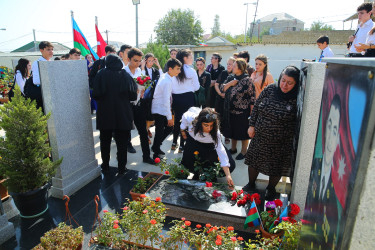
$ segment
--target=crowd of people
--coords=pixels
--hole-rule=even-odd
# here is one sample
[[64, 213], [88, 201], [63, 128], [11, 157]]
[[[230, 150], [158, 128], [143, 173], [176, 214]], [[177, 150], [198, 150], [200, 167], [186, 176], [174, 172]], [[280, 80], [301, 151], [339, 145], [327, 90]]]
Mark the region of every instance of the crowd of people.
[[[254, 69], [250, 64], [250, 55], [247, 50], [236, 53], [226, 61], [226, 69], [222, 64], [222, 55], [213, 52], [210, 64], [206, 66], [206, 61], [201, 56], [195, 59], [196, 71], [192, 66], [194, 62], [193, 53], [186, 49], [170, 49], [170, 58], [163, 67], [152, 53], [143, 54], [141, 50], [124, 44], [119, 51], [109, 44], [105, 49], [106, 56], [94, 62], [91, 55], [86, 55], [92, 113], [96, 113], [97, 128], [100, 132], [100, 144], [103, 173], [109, 172], [110, 146], [113, 137], [117, 146], [118, 175], [126, 172], [127, 154], [136, 152], [131, 142], [131, 130], [136, 128], [139, 134], [142, 151], [143, 163], [154, 164], [154, 159], [165, 155], [161, 147], [166, 138], [172, 134], [171, 150], [182, 154], [182, 162], [194, 175], [193, 179], [200, 178], [194, 170], [194, 151], [201, 151], [201, 160], [214, 163], [219, 161], [227, 178], [228, 185], [234, 186], [231, 174], [235, 167], [235, 162], [231, 155], [237, 154], [234, 160], [244, 160], [248, 168], [249, 183], [242, 189], [248, 192], [256, 188], [255, 181], [260, 172], [270, 177], [265, 199], [273, 199], [276, 194], [275, 186], [282, 176], [290, 176], [293, 139], [296, 123], [296, 103], [300, 79], [300, 70], [292, 65], [283, 69], [276, 83], [269, 70], [267, 55], [260, 54], [254, 58]], [[363, 3], [357, 8], [359, 24], [355, 34], [348, 39], [348, 57], [374, 56], [375, 27], [371, 17], [375, 10], [375, 4]], [[24, 94], [25, 83], [32, 73], [34, 87], [41, 88], [37, 61], [50, 61], [53, 56], [53, 44], [45, 41], [38, 44], [42, 56], [31, 65], [29, 60], [21, 58], [16, 68], [15, 82]], [[316, 41], [321, 52], [320, 59], [334, 56], [327, 36], [322, 36]], [[73, 48], [69, 53], [54, 60], [79, 60], [81, 56], [79, 49]], [[155, 126], [154, 140], [151, 142], [152, 135], [150, 126]], [[152, 82], [149, 88], [143, 85], [143, 80]], [[241, 141], [240, 152], [237, 151], [237, 141]], [[223, 145], [230, 145], [229, 150]]]

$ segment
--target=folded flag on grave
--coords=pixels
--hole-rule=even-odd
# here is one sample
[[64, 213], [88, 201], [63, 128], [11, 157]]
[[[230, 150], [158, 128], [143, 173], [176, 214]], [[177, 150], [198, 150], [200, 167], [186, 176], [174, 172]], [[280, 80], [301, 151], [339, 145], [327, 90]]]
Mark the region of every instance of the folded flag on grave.
[[260, 217], [258, 212], [257, 207], [254, 201], [253, 201], [250, 208], [249, 212], [244, 224], [244, 228], [247, 229], [249, 227], [255, 227], [260, 225]]

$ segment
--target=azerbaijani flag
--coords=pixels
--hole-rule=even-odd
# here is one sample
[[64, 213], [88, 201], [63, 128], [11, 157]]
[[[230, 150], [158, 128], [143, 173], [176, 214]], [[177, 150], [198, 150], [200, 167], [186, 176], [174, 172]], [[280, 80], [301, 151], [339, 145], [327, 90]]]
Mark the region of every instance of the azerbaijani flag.
[[244, 228], [246, 229], [250, 226], [251, 227], [255, 227], [260, 225], [260, 218], [255, 202], [253, 201], [251, 205], [250, 209], [248, 213], [248, 217], [246, 219], [244, 224]]
[[99, 57], [100, 58], [106, 55], [105, 52], [105, 48], [107, 45], [99, 31], [97, 25], [95, 25], [96, 32], [97, 44], [97, 53]]
[[74, 39], [74, 48], [78, 48], [81, 52], [82, 57], [83, 56], [86, 56], [87, 54], [91, 54], [94, 60], [95, 60], [99, 59], [98, 55], [95, 52], [91, 47], [89, 43], [79, 28], [73, 17], [72, 18], [73, 27]]

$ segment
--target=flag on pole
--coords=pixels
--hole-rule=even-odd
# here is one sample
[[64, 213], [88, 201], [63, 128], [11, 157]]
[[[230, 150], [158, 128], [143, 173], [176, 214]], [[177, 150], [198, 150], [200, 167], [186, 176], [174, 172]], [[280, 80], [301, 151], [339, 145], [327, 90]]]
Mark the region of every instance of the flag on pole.
[[244, 228], [247, 229], [249, 227], [255, 227], [260, 225], [260, 218], [255, 202], [253, 201], [251, 205], [250, 209], [248, 213], [248, 217], [246, 219], [244, 224]]
[[95, 26], [96, 31], [97, 45], [97, 54], [99, 57], [100, 58], [104, 56], [105, 56], [105, 48], [107, 45], [103, 38], [102, 37], [101, 33], [99, 32], [97, 24]]
[[94, 60], [96, 60], [100, 58], [98, 56], [95, 52], [91, 47], [89, 43], [79, 28], [73, 17], [72, 18], [73, 29], [74, 39], [74, 48], [78, 48], [81, 52], [82, 56], [86, 56], [87, 54], [91, 54]]
[[281, 214], [280, 213], [279, 220], [280, 224], [282, 222], [282, 218], [284, 217], [288, 217], [288, 207], [287, 205]]

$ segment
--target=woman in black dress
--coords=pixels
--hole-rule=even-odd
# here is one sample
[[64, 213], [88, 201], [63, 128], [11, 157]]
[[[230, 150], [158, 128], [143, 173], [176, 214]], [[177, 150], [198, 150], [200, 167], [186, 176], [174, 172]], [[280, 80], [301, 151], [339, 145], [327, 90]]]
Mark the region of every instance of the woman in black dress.
[[242, 189], [249, 191], [255, 188], [255, 182], [259, 172], [269, 176], [269, 183], [266, 190], [266, 200], [273, 200], [277, 194], [275, 188], [282, 176], [291, 176], [291, 170], [293, 143], [293, 139], [295, 131], [297, 106], [296, 106], [299, 84], [300, 70], [293, 66], [288, 66], [282, 71], [277, 84], [272, 84], [266, 87], [261, 93], [255, 104], [254, 108], [251, 114], [248, 133], [252, 139], [246, 154], [245, 164], [248, 165], [249, 183]]
[[228, 138], [232, 139], [231, 149], [230, 152], [234, 155], [237, 151], [237, 142], [239, 139], [242, 143], [241, 152], [237, 155], [236, 160], [240, 160], [244, 159], [248, 145], [250, 139], [247, 132], [248, 128], [248, 119], [255, 101], [255, 88], [253, 83], [246, 71], [247, 67], [247, 63], [244, 59], [240, 58], [235, 60], [233, 68], [233, 74], [228, 77], [226, 81], [221, 87], [221, 91], [225, 92], [225, 96], [223, 116], [223, 135]]

